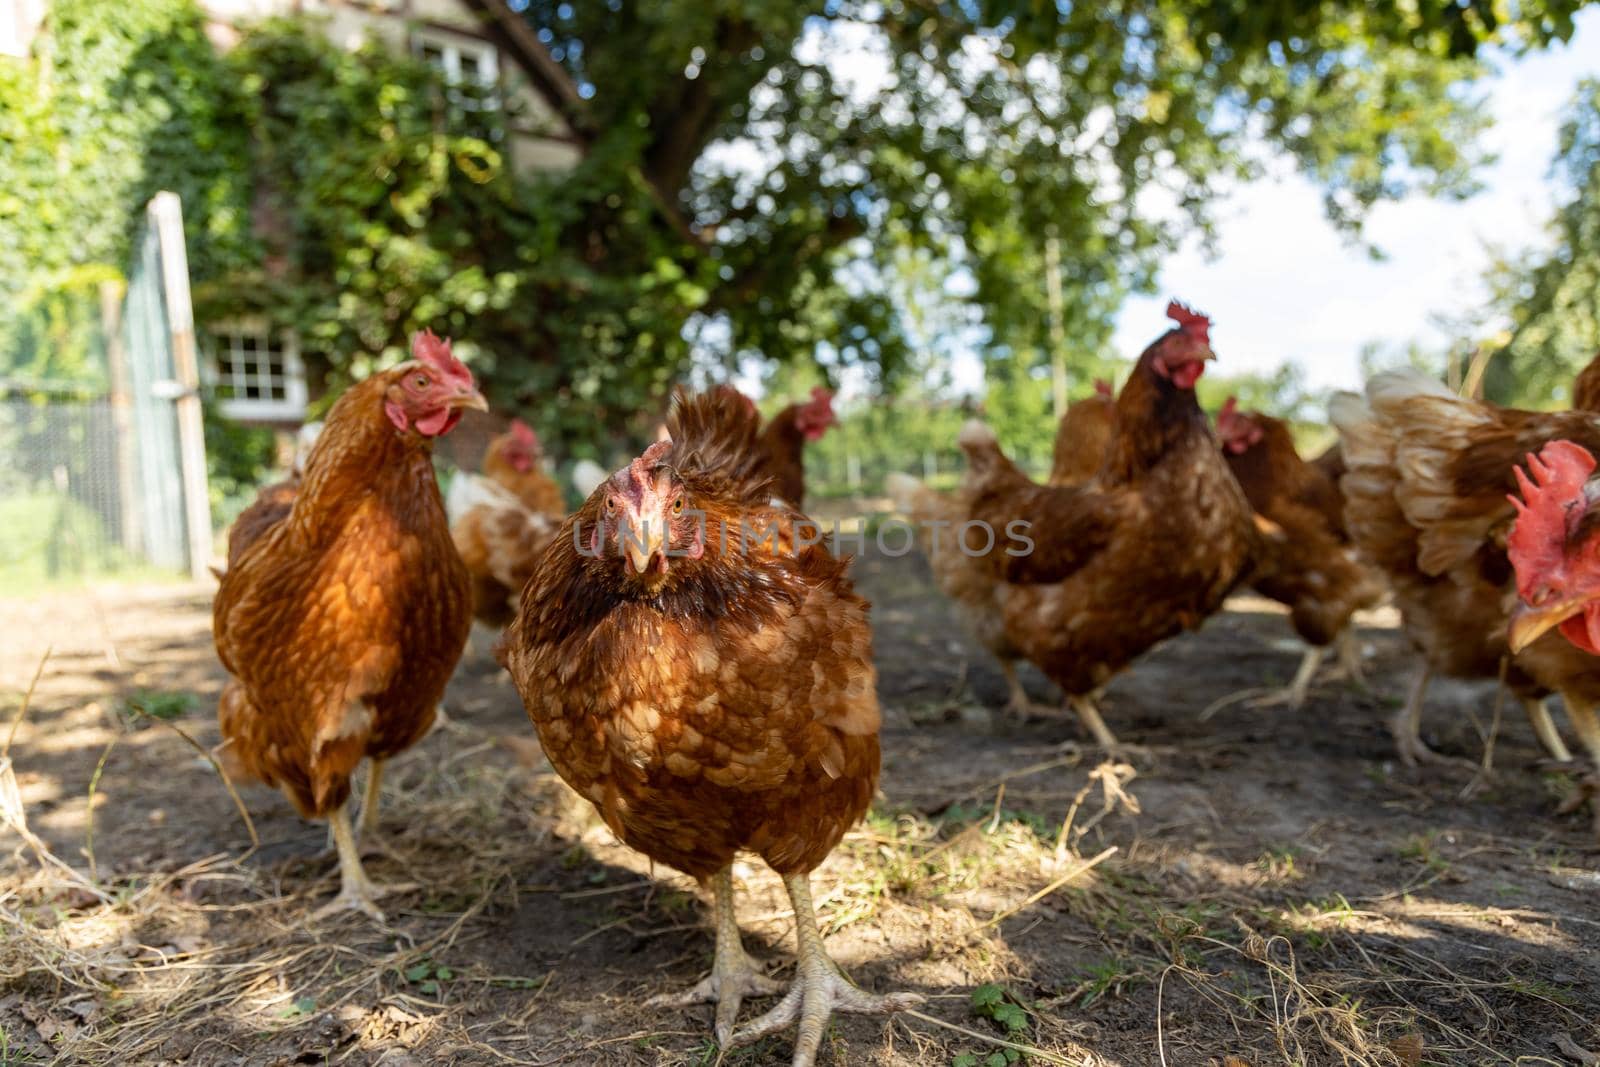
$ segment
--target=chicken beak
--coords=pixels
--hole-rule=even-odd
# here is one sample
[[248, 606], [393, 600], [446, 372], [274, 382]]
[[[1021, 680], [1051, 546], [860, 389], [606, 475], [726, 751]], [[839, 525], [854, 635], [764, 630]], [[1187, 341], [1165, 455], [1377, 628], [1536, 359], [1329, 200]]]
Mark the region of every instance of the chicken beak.
[[664, 545], [664, 532], [660, 520], [652, 521], [645, 519], [626, 527], [622, 533], [624, 551], [634, 573], [638, 575], [646, 575], [657, 556], [662, 553]]
[[486, 412], [490, 409], [486, 399], [476, 387], [468, 387], [453, 394], [446, 402], [447, 407], [454, 409], [467, 409]]
[[1512, 654], [1520, 654], [1546, 634], [1584, 611], [1588, 603], [1587, 599], [1579, 598], [1537, 608], [1524, 605], [1520, 606], [1513, 615], [1510, 628], [1509, 645]]

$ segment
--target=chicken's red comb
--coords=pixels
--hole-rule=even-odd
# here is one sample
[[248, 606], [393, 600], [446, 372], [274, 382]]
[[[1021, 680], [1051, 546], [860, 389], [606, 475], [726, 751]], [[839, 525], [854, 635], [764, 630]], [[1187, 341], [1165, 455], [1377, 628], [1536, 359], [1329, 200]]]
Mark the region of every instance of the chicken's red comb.
[[654, 485], [653, 475], [656, 468], [673, 447], [670, 440], [654, 442], [638, 457], [631, 462], [628, 469], [629, 480], [636, 491], [642, 491]]
[[424, 329], [412, 335], [412, 352], [413, 358], [434, 370], [447, 380], [472, 385], [473, 379], [471, 372], [451, 351], [451, 340], [441, 339], [430, 330]]
[[509, 432], [511, 437], [514, 442], [527, 448], [537, 449], [540, 443], [535, 431], [526, 423], [519, 419], [514, 419], [510, 425]]
[[1204, 344], [1209, 344], [1208, 332], [1211, 320], [1206, 316], [1195, 311], [1174, 299], [1170, 301], [1166, 313], [1167, 317], [1178, 323], [1178, 328], [1192, 338]]
[[1095, 380], [1094, 387], [1096, 394], [1104, 398], [1113, 398], [1115, 394], [1112, 383], [1106, 379], [1101, 378]]
[[808, 406], [815, 412], [820, 414], [824, 413], [831, 418], [833, 416], [832, 403], [834, 393], [829, 389], [822, 386], [816, 386], [811, 389], [812, 400]]
[[1526, 462], [1532, 477], [1519, 466], [1514, 470], [1521, 495], [1508, 496], [1519, 514], [1507, 542], [1508, 555], [1518, 574], [1519, 587], [1560, 566], [1563, 560], [1568, 534], [1584, 514], [1581, 504], [1585, 496], [1585, 485], [1597, 466], [1596, 460], [1585, 448], [1562, 439], [1546, 445], [1538, 456], [1529, 455]]

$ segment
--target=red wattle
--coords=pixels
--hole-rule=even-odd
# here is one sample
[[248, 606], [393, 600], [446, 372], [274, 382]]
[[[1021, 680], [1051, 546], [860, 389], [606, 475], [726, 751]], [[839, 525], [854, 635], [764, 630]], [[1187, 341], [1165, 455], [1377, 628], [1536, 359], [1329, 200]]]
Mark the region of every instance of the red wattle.
[[1574, 646], [1591, 655], [1600, 655], [1600, 606], [1590, 606], [1582, 614], [1566, 620], [1560, 627], [1561, 632]]
[[1193, 390], [1199, 379], [1203, 376], [1206, 364], [1202, 361], [1192, 361], [1181, 364], [1171, 372], [1171, 379], [1181, 390]]

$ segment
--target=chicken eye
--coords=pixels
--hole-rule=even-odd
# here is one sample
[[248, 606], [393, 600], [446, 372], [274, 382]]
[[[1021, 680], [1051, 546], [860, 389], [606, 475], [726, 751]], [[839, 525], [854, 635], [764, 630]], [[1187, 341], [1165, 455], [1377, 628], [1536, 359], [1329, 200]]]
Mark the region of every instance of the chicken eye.
[[681, 514], [684, 508], [684, 500], [682, 496], [677, 497], [672, 504], [672, 510], [674, 515]]
[[616, 509], [616, 503], [615, 498], [608, 498], [605, 503], [605, 509], [607, 513], [613, 513]]
[[424, 374], [416, 374], [413, 379], [413, 384], [416, 389], [426, 389], [430, 383], [430, 379]]

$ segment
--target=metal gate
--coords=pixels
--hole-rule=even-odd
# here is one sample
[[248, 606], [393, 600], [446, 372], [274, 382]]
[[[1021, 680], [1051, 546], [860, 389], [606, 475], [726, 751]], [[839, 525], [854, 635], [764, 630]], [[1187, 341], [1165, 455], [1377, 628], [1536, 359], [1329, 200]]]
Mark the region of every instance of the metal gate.
[[127, 288], [105, 278], [107, 267], [39, 291], [0, 326], [0, 593], [27, 591], [38, 584], [99, 578], [142, 567], [202, 576], [211, 560], [212, 541], [194, 340], [180, 207], [176, 195], [164, 192], [151, 201], [127, 271]]
[[211, 533], [193, 324], [180, 205], [176, 194], [163, 192], [151, 201], [130, 269], [120, 335], [122, 352], [111, 350], [112, 396], [118, 418], [132, 429], [130, 494], [125, 504], [125, 518], [140, 540], [131, 548], [151, 564], [165, 570], [185, 570], [201, 578], [211, 560]]

